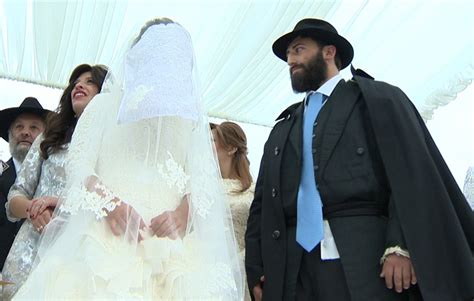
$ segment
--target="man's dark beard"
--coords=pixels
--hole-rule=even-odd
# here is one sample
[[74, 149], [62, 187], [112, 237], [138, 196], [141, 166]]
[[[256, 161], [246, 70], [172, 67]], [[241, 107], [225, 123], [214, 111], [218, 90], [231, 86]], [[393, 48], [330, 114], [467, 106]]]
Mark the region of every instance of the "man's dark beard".
[[307, 64], [301, 64], [297, 66], [302, 68], [302, 72], [300, 71], [295, 74], [290, 74], [292, 85], [293, 91], [297, 93], [301, 92], [316, 91], [322, 84], [326, 80], [327, 74], [327, 65], [322, 56], [322, 52], [318, 52]]

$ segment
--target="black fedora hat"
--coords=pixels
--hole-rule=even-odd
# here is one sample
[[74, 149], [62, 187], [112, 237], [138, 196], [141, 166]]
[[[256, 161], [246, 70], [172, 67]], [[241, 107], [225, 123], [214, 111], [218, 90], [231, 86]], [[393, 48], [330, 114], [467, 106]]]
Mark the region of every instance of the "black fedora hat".
[[287, 57], [286, 53], [289, 45], [293, 40], [299, 36], [306, 36], [313, 37], [314, 39], [322, 41], [330, 45], [334, 45], [341, 59], [342, 69], [348, 66], [353, 59], [354, 51], [352, 45], [344, 37], [340, 36], [335, 28], [329, 23], [323, 20], [317, 19], [303, 19], [297, 23], [293, 31], [282, 36], [274, 42], [272, 48], [275, 55], [284, 61], [287, 61]]
[[4, 140], [8, 142], [8, 131], [12, 123], [19, 115], [25, 113], [29, 113], [37, 115], [44, 118], [47, 113], [51, 112], [51, 111], [44, 109], [36, 98], [32, 97], [27, 97], [22, 102], [19, 107], [14, 107], [5, 109], [0, 111], [0, 135]]

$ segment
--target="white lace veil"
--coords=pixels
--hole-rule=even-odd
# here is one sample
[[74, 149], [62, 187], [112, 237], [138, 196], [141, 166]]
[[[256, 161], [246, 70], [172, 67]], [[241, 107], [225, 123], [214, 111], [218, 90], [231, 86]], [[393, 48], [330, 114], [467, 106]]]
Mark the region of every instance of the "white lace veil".
[[124, 71], [124, 97], [121, 104], [118, 118], [120, 123], [125, 122], [130, 122], [158, 116], [180, 116], [187, 119], [198, 120], [198, 95], [193, 75], [194, 57], [190, 35], [178, 24], [171, 23], [166, 25], [156, 25], [149, 28], [127, 54]]
[[[243, 283], [230, 212], [222, 186], [216, 157], [214, 153], [208, 122], [200, 107], [200, 99], [196, 83], [194, 55], [189, 33], [178, 23], [151, 25], [125, 56], [123, 67], [104, 83], [102, 92], [93, 99], [80, 118], [71, 142], [66, 168], [67, 184], [54, 218], [44, 231], [34, 270], [19, 293], [18, 297], [55, 298], [75, 297], [168, 299], [243, 300]], [[182, 239], [158, 238], [147, 227], [153, 218], [162, 213], [176, 209], [183, 202], [189, 202], [189, 211], [186, 230]], [[120, 208], [124, 213], [114, 222], [123, 229], [117, 237], [111, 232], [110, 219]]]

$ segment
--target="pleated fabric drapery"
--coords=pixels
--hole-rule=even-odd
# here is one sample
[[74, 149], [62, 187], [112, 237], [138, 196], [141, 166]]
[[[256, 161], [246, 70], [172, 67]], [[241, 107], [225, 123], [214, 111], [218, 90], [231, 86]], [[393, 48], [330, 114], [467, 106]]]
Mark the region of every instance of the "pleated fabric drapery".
[[[376, 78], [400, 86], [417, 106], [425, 120], [429, 120], [436, 109], [456, 99], [457, 94], [471, 84], [474, 77], [473, 46], [474, 37], [471, 13], [474, 9], [474, 2], [469, 0], [438, 1], [424, 0], [400, 1], [335, 0], [331, 1], [295, 0], [270, 1], [266, 0], [166, 0], [160, 1], [144, 0], [136, 1], [88, 0], [66, 1], [0, 0], [0, 77], [55, 87], [63, 87], [71, 70], [80, 63], [101, 63], [113, 67], [120, 61], [126, 47], [125, 38], [136, 32], [145, 21], [153, 17], [170, 17], [189, 29], [195, 47], [204, 102], [211, 116], [262, 125], [271, 126], [281, 110], [302, 98], [291, 90], [287, 65], [272, 54], [271, 45], [279, 36], [291, 30], [300, 19], [309, 17], [324, 18], [333, 24], [355, 47], [354, 66], [365, 70]], [[343, 70], [343, 76], [348, 79], [351, 75], [348, 70]]]

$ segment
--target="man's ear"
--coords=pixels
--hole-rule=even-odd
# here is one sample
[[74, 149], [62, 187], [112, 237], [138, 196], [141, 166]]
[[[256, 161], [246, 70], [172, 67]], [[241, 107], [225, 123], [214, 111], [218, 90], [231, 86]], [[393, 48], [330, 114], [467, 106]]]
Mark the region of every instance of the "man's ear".
[[336, 47], [333, 45], [327, 45], [323, 47], [323, 58], [327, 60], [331, 59], [335, 59], [336, 53]]

